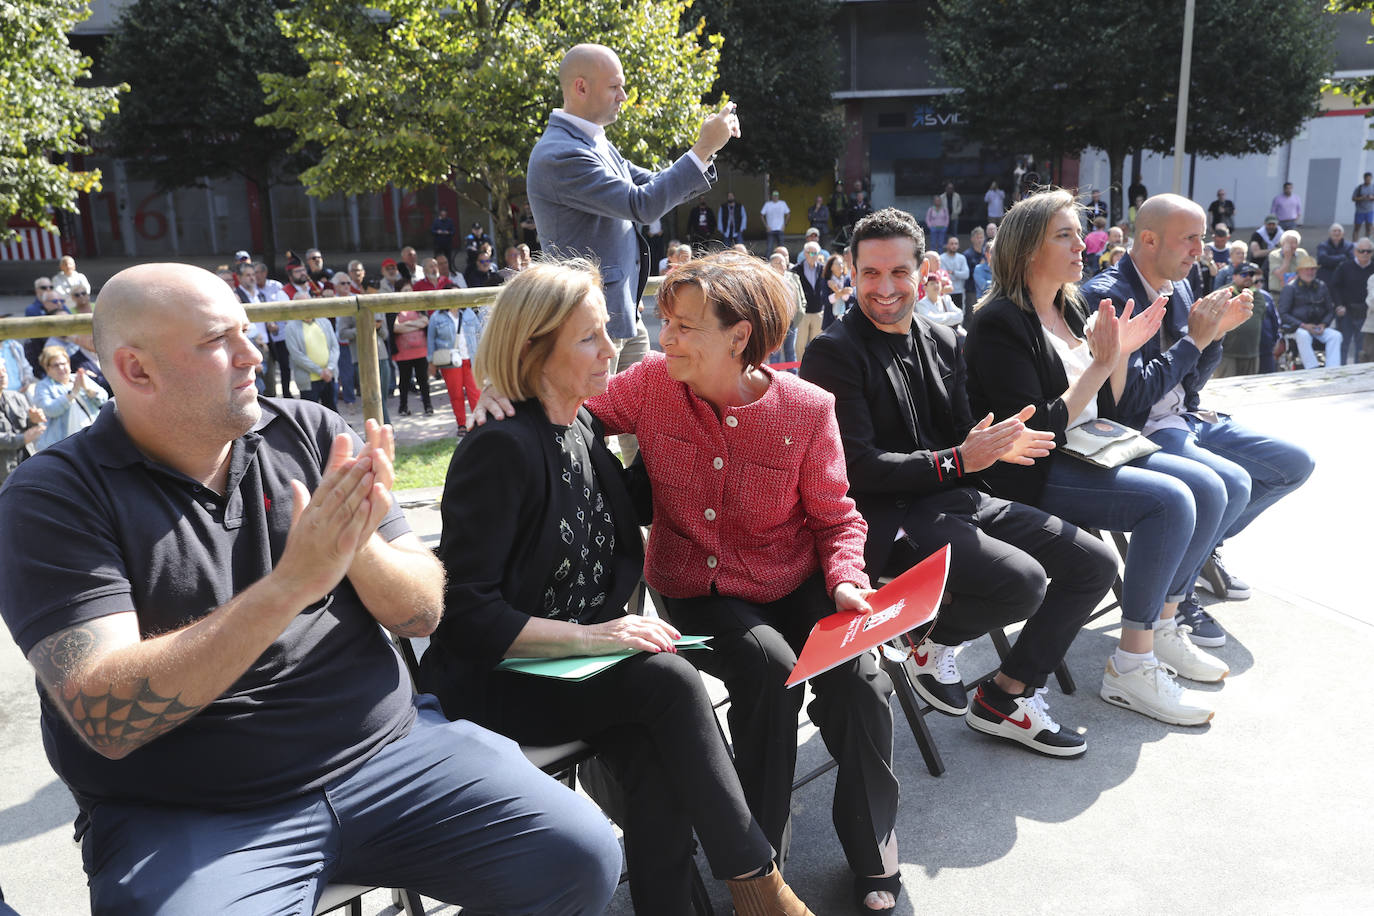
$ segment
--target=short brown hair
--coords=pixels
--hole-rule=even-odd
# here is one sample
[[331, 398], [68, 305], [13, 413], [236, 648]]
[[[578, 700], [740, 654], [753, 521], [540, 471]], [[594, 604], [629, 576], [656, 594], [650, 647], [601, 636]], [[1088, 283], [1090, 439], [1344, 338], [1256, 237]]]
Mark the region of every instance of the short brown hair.
[[761, 259], [727, 250], [708, 255], [675, 268], [666, 276], [658, 293], [658, 307], [661, 314], [671, 315], [680, 289], [686, 286], [697, 287], [713, 308], [722, 329], [730, 328], [742, 321], [750, 321], [752, 331], [740, 357], [744, 366], [760, 366], [767, 356], [781, 345], [790, 326], [793, 303], [782, 278]]
[[574, 310], [590, 297], [603, 298], [601, 277], [596, 266], [585, 259], [554, 260], [542, 261], [515, 275], [500, 288], [485, 325], [476, 356], [474, 369], [480, 379], [516, 402], [538, 397], [540, 375], [556, 341], [559, 330]]
[[910, 238], [915, 246], [915, 260], [919, 263], [924, 257], [926, 245], [924, 232], [913, 216], [905, 211], [889, 207], [872, 213], [858, 221], [853, 231], [850, 242], [851, 255], [857, 265], [859, 258], [859, 246], [862, 241], [870, 239], [879, 240], [891, 238]]

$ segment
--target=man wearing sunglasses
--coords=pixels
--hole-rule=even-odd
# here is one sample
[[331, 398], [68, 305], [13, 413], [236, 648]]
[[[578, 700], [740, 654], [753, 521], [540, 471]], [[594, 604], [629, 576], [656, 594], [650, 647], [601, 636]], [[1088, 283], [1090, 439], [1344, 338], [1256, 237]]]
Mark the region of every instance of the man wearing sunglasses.
[[[65, 298], [56, 292], [51, 281], [44, 277], [34, 282], [35, 300], [26, 308], [25, 315], [29, 317], [58, 314], [70, 312]], [[37, 377], [43, 377], [43, 368], [39, 359], [43, 348], [48, 338], [45, 336], [27, 339], [24, 343], [24, 351]]]
[[1342, 334], [1343, 344], [1342, 364], [1366, 361], [1367, 357], [1362, 356], [1361, 330], [1366, 320], [1368, 309], [1366, 304], [1370, 279], [1374, 274], [1374, 239], [1366, 237], [1357, 241], [1353, 248], [1353, 258], [1342, 263], [1335, 269], [1330, 288], [1336, 305], [1337, 327]]

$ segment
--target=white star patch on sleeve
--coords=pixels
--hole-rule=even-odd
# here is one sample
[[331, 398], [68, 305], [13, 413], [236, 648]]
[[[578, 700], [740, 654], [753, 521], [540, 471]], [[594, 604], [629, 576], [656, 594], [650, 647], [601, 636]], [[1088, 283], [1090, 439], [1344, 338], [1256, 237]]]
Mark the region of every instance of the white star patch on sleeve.
[[942, 462], [943, 469], [947, 472], [953, 472], [955, 467], [954, 462], [952, 457], [947, 456]]

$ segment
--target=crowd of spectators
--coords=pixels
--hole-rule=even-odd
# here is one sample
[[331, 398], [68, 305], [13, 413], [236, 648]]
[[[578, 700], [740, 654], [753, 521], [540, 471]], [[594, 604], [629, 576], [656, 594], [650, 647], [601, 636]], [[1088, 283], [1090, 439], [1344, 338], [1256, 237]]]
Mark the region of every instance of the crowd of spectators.
[[[330, 267], [320, 249], [307, 249], [304, 260], [289, 250], [285, 256], [286, 282], [269, 277], [266, 264], [246, 251], [237, 251], [235, 265], [221, 265], [216, 271], [243, 303], [499, 286], [531, 263], [530, 247], [523, 243], [506, 248], [503, 266], [497, 267], [492, 245], [481, 226], [475, 224], [465, 241], [463, 269], [458, 270], [451, 253], [437, 246], [433, 257], [421, 258], [413, 246], [404, 246], [395, 258], [383, 258], [377, 278], [360, 259], [349, 260], [345, 268]], [[472, 375], [472, 361], [482, 334], [489, 307], [430, 310], [401, 309], [386, 311], [373, 307], [385, 421], [390, 422], [393, 399], [398, 417], [412, 414], [412, 395], [425, 415], [433, 415], [430, 380], [444, 378], [460, 436], [465, 432], [467, 407], [477, 401], [477, 387]], [[257, 389], [266, 396], [300, 397], [332, 408], [356, 403], [361, 394], [355, 317], [344, 317], [255, 322], [251, 337], [264, 357], [257, 369]]]
[[[1309, 454], [1201, 405], [1211, 376], [1271, 370], [1290, 336], [1305, 368], [1370, 355], [1374, 186], [1356, 188], [1356, 241], [1334, 224], [1311, 256], [1301, 243], [1302, 200], [1287, 183], [1248, 244], [1231, 238], [1234, 205], [1222, 191], [1209, 207], [1132, 184], [1119, 222], [1100, 198], [1044, 187], [1023, 160], [1005, 191], [996, 180], [972, 207], [949, 181], [921, 215], [872, 207], [863, 183], [815, 199], [796, 255], [784, 243], [790, 207], [775, 190], [760, 211], [767, 261], [745, 245], [750, 215], [731, 192], [713, 207], [714, 154], [740, 132], [733, 104], [706, 118], [694, 147], [658, 173], [627, 163], [604, 136], [627, 95], [619, 60], [607, 47], [578, 45], [559, 68], [563, 98], [530, 160], [530, 204], [500, 260], [480, 223], [463, 236], [443, 208], [430, 227], [432, 258], [406, 247], [372, 273], [358, 258], [333, 268], [322, 250], [286, 251], [281, 279], [245, 250], [212, 275], [183, 265], [140, 265], [112, 278], [98, 307], [72, 258], [37, 283], [29, 315], [93, 311], [96, 333], [0, 346], [0, 499], [10, 523], [0, 531], [0, 611], [39, 675], [54, 765], [79, 799], [95, 909], [117, 909], [132, 888], [176, 908], [236, 894], [308, 912], [319, 862], [291, 863], [272, 888], [248, 886], [286, 848], [360, 845], [328, 866], [332, 878], [410, 881], [435, 896], [503, 911], [590, 913], [605, 905], [619, 870], [615, 840], [587, 803], [532, 771], [511, 743], [590, 742], [622, 801], [631, 894], [638, 912], [680, 912], [693, 891], [693, 832], [742, 916], [810, 916], [784, 881], [801, 691], [783, 686], [812, 625], [837, 610], [866, 613], [877, 577], [898, 575], [941, 546], [952, 544], [946, 606], [931, 630], [907, 645], [918, 694], [976, 731], [1059, 759], [1082, 756], [1088, 739], [1051, 716], [1045, 684], [1116, 575], [1116, 559], [1088, 529], [1128, 532], [1120, 643], [1104, 663], [1103, 700], [1172, 725], [1202, 725], [1215, 715], [1212, 699], [1177, 683], [1225, 679], [1227, 634], [1195, 594], [1243, 600], [1251, 589], [1222, 564], [1218, 548], [1313, 472]], [[889, 677], [866, 652], [813, 679], [811, 717], [839, 762], [832, 817], [860, 912], [891, 912], [901, 892]], [[438, 559], [412, 536], [391, 496], [392, 431], [369, 420], [360, 438], [334, 412], [360, 397], [359, 333], [376, 339], [384, 415], [433, 414], [430, 379], [443, 377], [461, 437], [446, 481]], [[246, 323], [242, 305], [356, 295], [377, 297], [372, 328], [349, 316]], [[546, 681], [506, 670], [503, 658], [578, 656], [628, 648], [644, 652], [589, 681]], [[961, 642], [1025, 621], [995, 673], [967, 691], [955, 658]], [[57, 560], [40, 548], [65, 534], [38, 474], [84, 493], [93, 520]], [[499, 286], [496, 305], [461, 309], [386, 308], [389, 294]], [[378, 623], [400, 637], [433, 635], [416, 697]], [[732, 757], [693, 666], [722, 678], [731, 695]], [[667, 620], [624, 614], [625, 599], [642, 577], [665, 598]], [[652, 264], [664, 277], [653, 315], [659, 352], [651, 352], [639, 302]], [[281, 767], [241, 745], [267, 734], [297, 751]], [[662, 216], [691, 200], [684, 241], [663, 238]], [[374, 865], [384, 848], [409, 863], [418, 848], [444, 851], [419, 866]], [[155, 876], [140, 872], [139, 857], [163, 842], [172, 848]], [[1109, 459], [1085, 450], [1080, 434], [1130, 445]], [[684, 631], [712, 637], [712, 651], [676, 654]], [[451, 841], [450, 830], [494, 842], [489, 858]], [[35, 609], [16, 582], [67, 597]], [[332, 827], [302, 837], [318, 803]], [[533, 855], [550, 865], [538, 875], [514, 874]], [[319, 686], [339, 708], [316, 717]], [[151, 526], [174, 548], [144, 549]], [[426, 823], [396, 831], [402, 808]], [[386, 842], [352, 838], [367, 822]], [[261, 814], [250, 850], [239, 834]]]

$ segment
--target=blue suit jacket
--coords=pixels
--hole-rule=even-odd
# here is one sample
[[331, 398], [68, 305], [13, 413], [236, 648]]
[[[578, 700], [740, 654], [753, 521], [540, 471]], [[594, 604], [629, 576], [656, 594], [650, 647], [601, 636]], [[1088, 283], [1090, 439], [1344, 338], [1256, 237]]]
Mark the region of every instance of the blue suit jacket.
[[685, 154], [668, 168], [653, 173], [629, 162], [610, 144], [598, 151], [590, 137], [568, 119], [554, 113], [530, 157], [527, 175], [527, 193], [543, 247], [559, 254], [591, 256], [600, 262], [609, 319], [608, 332], [612, 338], [634, 337], [638, 300], [649, 275], [647, 246], [636, 227], [662, 217], [673, 207], [710, 189], [715, 180], [714, 166], [704, 175], [691, 157]]
[[[1222, 357], [1222, 339], [1214, 341], [1201, 351], [1189, 340], [1184, 339], [1188, 328], [1188, 315], [1194, 300], [1192, 289], [1187, 282], [1176, 282], [1159, 333], [1130, 356], [1126, 383], [1116, 409], [1116, 419], [1139, 430], [1148, 419], [1151, 407], [1177, 384], [1183, 384], [1186, 410], [1196, 410], [1200, 403], [1200, 391], [1215, 370]], [[1146, 289], [1129, 254], [1114, 267], [1095, 275], [1081, 289], [1090, 311], [1104, 298], [1110, 299], [1120, 315], [1128, 299], [1134, 299], [1137, 313], [1154, 301], [1155, 293]]]

